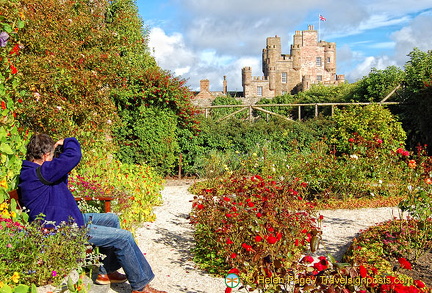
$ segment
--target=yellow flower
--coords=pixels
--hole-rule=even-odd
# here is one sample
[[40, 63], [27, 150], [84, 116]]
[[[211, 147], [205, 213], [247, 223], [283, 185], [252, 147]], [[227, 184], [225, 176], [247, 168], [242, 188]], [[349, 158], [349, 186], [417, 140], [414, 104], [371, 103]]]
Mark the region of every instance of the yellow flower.
[[10, 214], [8, 210], [3, 210], [2, 213], [3, 218], [8, 219], [10, 218]]
[[0, 282], [0, 288], [3, 288], [4, 286], [4, 284], [1, 280]]
[[3, 210], [7, 209], [8, 207], [7, 203], [3, 202], [4, 203], [0, 204], [0, 211]]
[[14, 272], [13, 276], [11, 278], [13, 282], [18, 283], [20, 276], [18, 272]]
[[12, 212], [11, 210], [10, 215], [12, 218], [16, 218], [17, 216], [15, 212], [13, 210]]
[[0, 187], [4, 187], [3, 188], [7, 189], [8, 185], [7, 186], [7, 181], [5, 180], [1, 180], [0, 183]]

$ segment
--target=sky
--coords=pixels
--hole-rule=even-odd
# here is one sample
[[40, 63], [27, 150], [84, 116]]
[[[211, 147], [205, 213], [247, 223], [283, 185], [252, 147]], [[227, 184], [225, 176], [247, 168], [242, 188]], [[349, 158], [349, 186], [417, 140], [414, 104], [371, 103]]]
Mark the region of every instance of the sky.
[[[242, 91], [241, 76], [241, 69], [246, 66], [252, 67], [252, 76], [262, 76], [261, 58], [267, 37], [280, 36], [282, 45], [282, 54], [289, 54], [295, 31], [307, 29], [308, 25], [313, 25], [319, 32], [320, 40], [337, 43], [337, 74], [344, 74], [347, 81], [352, 83], [369, 74], [372, 68], [383, 69], [393, 65], [403, 68], [409, 59], [408, 54], [415, 48], [425, 51], [432, 50], [432, 0], [270, 0], [136, 0], [140, 16], [149, 32], [149, 47], [159, 66], [186, 80], [191, 90], [199, 90], [199, 82], [203, 79], [209, 79], [211, 91], [222, 91], [222, 77], [226, 76], [229, 91]], [[323, 16], [327, 21], [319, 21], [319, 15]]]

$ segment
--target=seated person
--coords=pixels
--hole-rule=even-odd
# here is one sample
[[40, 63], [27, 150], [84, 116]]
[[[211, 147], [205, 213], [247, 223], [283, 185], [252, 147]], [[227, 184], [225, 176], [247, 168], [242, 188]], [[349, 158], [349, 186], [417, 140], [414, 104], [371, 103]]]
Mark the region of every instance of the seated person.
[[[41, 214], [45, 215], [45, 220], [59, 224], [63, 221], [67, 223], [74, 221], [78, 226], [89, 228], [89, 242], [94, 245], [100, 247], [100, 252], [106, 255], [99, 270], [99, 274], [95, 282], [99, 284], [122, 283], [128, 280], [132, 288], [132, 293], [165, 293], [148, 286], [149, 282], [153, 279], [154, 275], [150, 266], [134, 240], [133, 235], [128, 231], [121, 229], [117, 215], [110, 213], [99, 214], [95, 213], [85, 214], [81, 213], [74, 198], [67, 186], [68, 174], [80, 161], [82, 155], [79, 142], [74, 138], [67, 138], [60, 140], [56, 143], [47, 134], [37, 134], [32, 136], [27, 147], [26, 160], [23, 161], [19, 181], [18, 189], [21, 203], [28, 210], [30, 222], [34, 220]], [[58, 156], [54, 158], [54, 150], [59, 145], [63, 146], [63, 150]], [[122, 274], [116, 271], [122, 267], [126, 275]]]

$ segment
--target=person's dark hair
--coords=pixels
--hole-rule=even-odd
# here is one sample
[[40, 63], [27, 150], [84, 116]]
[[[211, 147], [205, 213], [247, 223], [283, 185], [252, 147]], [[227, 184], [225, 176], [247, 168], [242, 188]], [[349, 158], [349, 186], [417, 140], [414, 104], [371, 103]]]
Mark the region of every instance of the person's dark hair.
[[45, 134], [34, 134], [30, 139], [30, 141], [27, 146], [26, 160], [32, 161], [35, 159], [42, 159], [44, 154], [52, 152], [55, 143], [51, 137], [49, 135]]

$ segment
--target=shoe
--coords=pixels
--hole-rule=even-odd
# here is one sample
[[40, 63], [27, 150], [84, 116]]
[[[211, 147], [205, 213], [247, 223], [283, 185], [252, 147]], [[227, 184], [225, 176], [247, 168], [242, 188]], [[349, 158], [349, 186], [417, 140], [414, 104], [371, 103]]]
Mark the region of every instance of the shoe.
[[138, 291], [139, 290], [135, 290], [131, 292], [133, 293], [168, 293], [165, 291], [161, 291], [151, 287], [148, 285], [146, 285], [143, 289]]
[[107, 274], [99, 274], [96, 279], [95, 282], [97, 284], [101, 285], [105, 285], [115, 283], [123, 283], [127, 281], [127, 277], [123, 274], [120, 273], [116, 271], [115, 272]]

